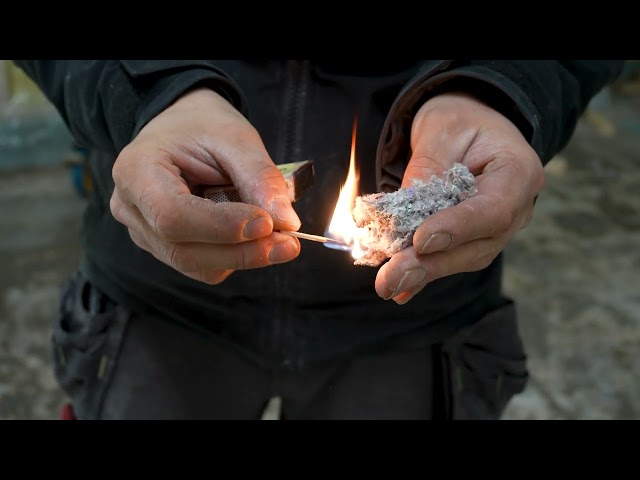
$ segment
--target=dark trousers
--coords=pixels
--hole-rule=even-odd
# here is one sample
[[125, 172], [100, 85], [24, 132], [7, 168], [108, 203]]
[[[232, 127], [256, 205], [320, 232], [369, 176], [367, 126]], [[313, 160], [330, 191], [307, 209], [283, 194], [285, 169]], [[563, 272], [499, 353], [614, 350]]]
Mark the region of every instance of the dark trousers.
[[195, 333], [180, 325], [143, 315], [137, 315], [120, 306], [114, 304], [78, 273], [67, 285], [54, 331], [56, 377], [71, 398], [74, 411], [79, 419], [257, 419], [274, 416], [283, 419], [432, 419], [433, 374], [431, 349], [364, 355], [294, 372], [265, 370], [232, 347]]
[[524, 389], [528, 379], [525, 353], [518, 333], [514, 304], [510, 301], [489, 312], [442, 343], [414, 350], [366, 353], [293, 372], [266, 370], [232, 347], [173, 323], [139, 314], [113, 302], [88, 282], [80, 272], [67, 282], [53, 327], [54, 368], [57, 380], [72, 400], [73, 411], [79, 419], [259, 419], [274, 413], [282, 419], [498, 419], [511, 398]]

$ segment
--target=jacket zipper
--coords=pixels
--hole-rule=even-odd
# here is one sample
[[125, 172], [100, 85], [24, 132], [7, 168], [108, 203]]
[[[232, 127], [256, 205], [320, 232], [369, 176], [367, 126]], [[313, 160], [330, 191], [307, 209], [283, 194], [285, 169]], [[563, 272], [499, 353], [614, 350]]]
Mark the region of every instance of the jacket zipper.
[[[307, 77], [309, 65], [307, 60], [293, 60], [288, 62], [286, 70], [286, 88], [283, 106], [283, 118], [278, 146], [277, 164], [288, 163], [300, 160], [303, 125], [303, 116], [308, 82]], [[287, 353], [286, 345], [289, 332], [291, 311], [284, 300], [283, 293], [292, 286], [290, 269], [276, 270], [274, 281], [274, 298], [276, 302], [275, 314], [273, 320], [273, 348], [276, 355], [276, 364], [286, 368], [290, 367], [297, 362], [295, 358], [291, 358]]]

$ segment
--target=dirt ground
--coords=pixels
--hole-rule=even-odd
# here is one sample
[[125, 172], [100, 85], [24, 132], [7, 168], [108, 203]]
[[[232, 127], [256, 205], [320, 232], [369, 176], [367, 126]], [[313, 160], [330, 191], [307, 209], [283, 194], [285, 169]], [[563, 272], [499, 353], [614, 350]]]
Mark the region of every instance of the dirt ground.
[[[531, 379], [526, 391], [513, 399], [504, 416], [505, 420], [528, 419], [640, 419], [640, 248], [640, 95], [636, 92], [607, 92], [582, 119], [569, 146], [546, 167], [547, 184], [537, 203], [534, 217], [529, 227], [519, 233], [506, 251], [505, 291], [517, 301], [522, 336], [528, 351]], [[80, 255], [79, 234], [84, 202], [73, 187], [69, 168], [59, 160], [68, 140], [61, 132], [52, 144], [35, 139], [28, 145], [0, 141], [0, 419], [55, 419], [65, 398], [55, 383], [50, 366], [49, 323], [56, 306], [60, 284], [76, 265]], [[18, 155], [46, 156], [54, 152], [56, 160], [18, 169], [8, 161]]]

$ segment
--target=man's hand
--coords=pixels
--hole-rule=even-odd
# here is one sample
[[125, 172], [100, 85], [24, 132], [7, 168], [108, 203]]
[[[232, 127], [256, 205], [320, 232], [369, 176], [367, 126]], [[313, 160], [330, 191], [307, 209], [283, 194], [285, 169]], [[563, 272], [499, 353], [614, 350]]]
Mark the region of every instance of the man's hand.
[[449, 93], [434, 97], [424, 104], [414, 118], [411, 135], [412, 156], [405, 172], [402, 186], [407, 187], [415, 178], [428, 181], [432, 175], [441, 175], [456, 162], [464, 163], [476, 177], [478, 194], [457, 205], [440, 211], [427, 218], [416, 231], [412, 247], [406, 248], [392, 257], [378, 272], [375, 285], [377, 293], [384, 299], [392, 299], [399, 304], [405, 304], [431, 281], [454, 274], [481, 270], [489, 265], [505, 247], [518, 230], [527, 226], [532, 218], [534, 199], [544, 186], [543, 166], [539, 158], [515, 125], [501, 114], [468, 95], [459, 93]]
[[[213, 284], [222, 283], [235, 269], [251, 269], [294, 260], [299, 254], [300, 244], [296, 238], [275, 232], [274, 229], [299, 230], [300, 221], [289, 200], [283, 176], [271, 160], [258, 133], [232, 105], [216, 93], [207, 89], [198, 89], [186, 94], [148, 123], [118, 157], [113, 168], [115, 187], [109, 206], [115, 218], [126, 226], [133, 241], [161, 261], [191, 278]], [[217, 203], [192, 195], [190, 187], [200, 184], [219, 185], [233, 183], [245, 203]]]

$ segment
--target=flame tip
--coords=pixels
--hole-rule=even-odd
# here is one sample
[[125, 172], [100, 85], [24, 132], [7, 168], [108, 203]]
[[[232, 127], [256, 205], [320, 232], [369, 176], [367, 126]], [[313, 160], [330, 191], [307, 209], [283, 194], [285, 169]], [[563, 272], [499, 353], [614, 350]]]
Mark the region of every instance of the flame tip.
[[356, 146], [357, 114], [355, 115], [352, 136], [349, 168], [346, 180], [341, 186], [338, 200], [336, 204], [332, 218], [326, 231], [325, 236], [339, 240], [351, 246], [352, 246], [351, 253], [354, 258], [358, 258], [359, 244], [356, 237], [357, 229], [352, 213], [358, 192], [359, 174], [356, 168], [355, 151]]

